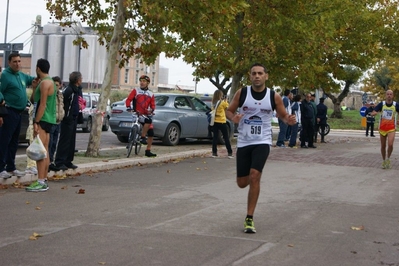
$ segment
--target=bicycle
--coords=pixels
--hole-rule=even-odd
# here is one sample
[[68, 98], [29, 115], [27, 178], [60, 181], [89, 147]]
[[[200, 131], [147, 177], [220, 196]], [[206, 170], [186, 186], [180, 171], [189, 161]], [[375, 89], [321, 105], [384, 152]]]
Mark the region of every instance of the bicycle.
[[135, 153], [137, 156], [141, 149], [141, 141], [142, 125], [139, 121], [139, 116], [136, 112], [132, 112], [132, 119], [133, 123], [129, 134], [127, 150], [127, 157], [128, 159], [130, 155], [134, 145], [135, 148]]

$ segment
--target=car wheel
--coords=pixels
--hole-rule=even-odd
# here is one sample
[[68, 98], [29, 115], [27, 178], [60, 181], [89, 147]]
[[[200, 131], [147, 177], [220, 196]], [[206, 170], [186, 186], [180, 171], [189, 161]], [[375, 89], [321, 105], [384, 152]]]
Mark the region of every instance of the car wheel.
[[109, 119], [107, 115], [105, 118], [104, 116], [104, 122], [102, 126], [102, 131], [108, 131], [109, 127]]
[[180, 129], [177, 124], [173, 123], [172, 123], [170, 124], [169, 124], [165, 132], [165, 134], [162, 140], [163, 144], [167, 145], [168, 146], [174, 146], [178, 144], [179, 143], [180, 135]]
[[128, 143], [128, 136], [123, 136], [117, 135], [117, 139], [121, 142], [124, 143]]

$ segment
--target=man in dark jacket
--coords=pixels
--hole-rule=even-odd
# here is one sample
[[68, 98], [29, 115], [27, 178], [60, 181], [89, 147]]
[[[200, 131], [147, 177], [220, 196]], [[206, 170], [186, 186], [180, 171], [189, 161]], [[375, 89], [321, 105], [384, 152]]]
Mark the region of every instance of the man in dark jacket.
[[57, 171], [62, 170], [75, 169], [78, 167], [73, 164], [75, 150], [76, 136], [77, 118], [79, 114], [79, 106], [78, 97], [81, 96], [82, 98], [82, 92], [79, 88], [82, 82], [82, 74], [76, 71], [71, 73], [69, 77], [69, 84], [63, 93], [64, 103], [65, 116], [61, 122], [60, 136], [59, 138], [54, 165], [50, 165], [50, 170]]
[[373, 102], [371, 102], [369, 107], [366, 109], [365, 113], [367, 121], [366, 134], [366, 138], [369, 134], [369, 129], [370, 131], [370, 135], [371, 137], [375, 137], [374, 133], [374, 129], [375, 117], [370, 115], [371, 112], [373, 112], [374, 108], [375, 107]]
[[[302, 102], [300, 106], [301, 108], [301, 119], [302, 129], [300, 138], [301, 140], [301, 148], [316, 148], [313, 143], [313, 139], [315, 126], [314, 127], [315, 116], [315, 112], [311, 102], [310, 103], [311, 97], [311, 93], [307, 93], [305, 98]], [[306, 141], [308, 141], [308, 146], [306, 146]]]
[[[320, 127], [321, 128], [321, 132], [325, 132], [325, 128], [327, 123], [327, 107], [324, 103], [324, 98], [320, 98], [319, 100], [319, 104], [317, 106], [316, 126], [315, 139], [315, 143], [317, 140], [317, 135], [319, 131]], [[321, 134], [321, 143], [325, 143], [324, 136], [324, 134]]]

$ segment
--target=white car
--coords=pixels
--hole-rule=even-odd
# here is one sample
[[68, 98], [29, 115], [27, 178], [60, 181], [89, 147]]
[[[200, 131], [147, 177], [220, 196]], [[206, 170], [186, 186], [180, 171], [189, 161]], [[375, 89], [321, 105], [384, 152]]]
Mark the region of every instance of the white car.
[[[84, 132], [90, 132], [92, 128], [92, 120], [97, 111], [97, 105], [99, 100], [100, 94], [98, 93], [88, 92], [90, 93], [83, 93], [83, 97], [86, 101], [86, 108], [82, 111], [83, 115], [83, 123], [77, 125], [77, 128], [81, 128]], [[103, 115], [103, 120], [102, 131], [108, 131], [109, 127], [110, 109], [111, 111], [110, 105], [108, 100], [106, 111]]]

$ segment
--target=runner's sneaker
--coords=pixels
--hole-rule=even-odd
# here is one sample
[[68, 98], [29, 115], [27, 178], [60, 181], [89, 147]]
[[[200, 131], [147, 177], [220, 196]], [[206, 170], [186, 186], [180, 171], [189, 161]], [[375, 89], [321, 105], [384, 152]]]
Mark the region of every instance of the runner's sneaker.
[[386, 162], [387, 161], [383, 160], [382, 165], [382, 169], [386, 169]]
[[233, 154], [228, 154], [228, 158], [231, 159], [233, 159], [234, 158]]
[[43, 192], [48, 190], [49, 188], [47, 182], [43, 182], [35, 181], [30, 186], [26, 187], [26, 191], [29, 192]]
[[244, 232], [247, 233], [256, 233], [256, 228], [255, 230], [253, 219], [251, 218], [246, 218], [244, 224]]
[[27, 169], [26, 167], [25, 173], [28, 174], [37, 175], [38, 173], [36, 167], [28, 167]]
[[12, 175], [5, 171], [2, 171], [0, 174], [0, 178], [7, 179], [12, 177]]
[[214, 158], [218, 157], [217, 153], [213, 153], [212, 156], [212, 158]]
[[390, 169], [391, 167], [390, 163], [390, 159], [387, 159], [385, 164], [386, 168], [386, 169]]
[[25, 171], [13, 170], [15, 171], [8, 172], [9, 174], [13, 176], [22, 177], [26, 175]]

